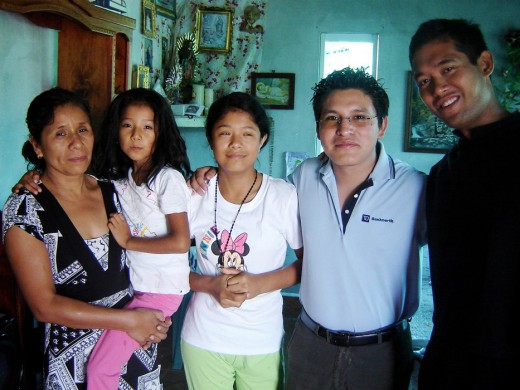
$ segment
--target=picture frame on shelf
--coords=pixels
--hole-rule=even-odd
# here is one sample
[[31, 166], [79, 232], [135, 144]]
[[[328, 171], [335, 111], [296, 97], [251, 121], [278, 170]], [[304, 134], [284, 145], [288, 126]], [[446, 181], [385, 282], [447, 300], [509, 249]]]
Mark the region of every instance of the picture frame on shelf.
[[135, 88], [150, 88], [150, 72], [149, 67], [148, 67], [144, 65], [137, 65], [134, 71], [133, 84]]
[[168, 18], [173, 20], [176, 19], [176, 0], [156, 0], [156, 11], [158, 15]]
[[294, 109], [295, 73], [277, 73], [273, 72], [269, 73], [263, 73], [253, 72], [251, 75], [251, 93], [265, 108], [272, 109]]
[[232, 21], [234, 12], [232, 8], [218, 7], [198, 7], [196, 13], [196, 21], [195, 34], [197, 41], [198, 50], [201, 52], [227, 53], [231, 52]]
[[404, 147], [404, 151], [409, 152], [436, 153], [446, 153], [457, 143], [458, 137], [453, 134], [453, 128], [451, 128], [434, 115], [429, 110], [420, 97], [418, 86], [413, 78], [413, 74], [410, 70], [408, 74], [407, 107]]
[[150, 0], [142, 0], [142, 31], [144, 35], [151, 38], [155, 38], [156, 24], [156, 6], [154, 2]]

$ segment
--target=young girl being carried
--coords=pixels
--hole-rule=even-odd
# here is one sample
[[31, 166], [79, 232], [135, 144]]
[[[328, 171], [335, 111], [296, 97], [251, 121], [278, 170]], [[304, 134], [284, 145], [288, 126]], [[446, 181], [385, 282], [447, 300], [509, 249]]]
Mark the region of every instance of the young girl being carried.
[[[162, 310], [165, 317], [170, 317], [178, 308], [185, 294], [189, 291], [189, 270], [188, 253], [190, 242], [187, 215], [190, 193], [184, 177], [191, 172], [184, 141], [181, 136], [168, 103], [162, 96], [152, 90], [137, 88], [122, 93], [113, 100], [106, 118], [97, 144], [98, 148], [94, 161], [94, 170], [98, 176], [113, 180], [125, 214], [112, 214], [109, 221], [109, 228], [120, 245], [127, 250], [131, 282], [136, 293], [127, 307], [153, 308]], [[109, 330], [104, 332], [95, 347], [88, 362], [87, 375], [88, 389], [117, 389], [122, 367], [133, 352], [140, 346], [124, 332]]]

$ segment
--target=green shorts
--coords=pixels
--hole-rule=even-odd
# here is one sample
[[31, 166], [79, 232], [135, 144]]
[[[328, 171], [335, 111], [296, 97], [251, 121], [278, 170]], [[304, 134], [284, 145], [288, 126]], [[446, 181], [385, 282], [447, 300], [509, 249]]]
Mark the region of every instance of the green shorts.
[[281, 359], [280, 352], [258, 355], [233, 355], [211, 352], [191, 345], [181, 340], [181, 350], [188, 387], [193, 390], [209, 389], [222, 390], [232, 390], [236, 382], [236, 390], [275, 390], [281, 387], [282, 380]]

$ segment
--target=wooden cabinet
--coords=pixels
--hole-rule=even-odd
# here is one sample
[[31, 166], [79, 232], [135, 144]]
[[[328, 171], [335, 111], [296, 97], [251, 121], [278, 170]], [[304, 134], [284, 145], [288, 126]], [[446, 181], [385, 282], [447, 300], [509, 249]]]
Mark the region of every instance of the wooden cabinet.
[[23, 0], [0, 1], [0, 9], [23, 14], [35, 24], [41, 26], [58, 30], [58, 86], [80, 92], [88, 100], [91, 107], [94, 128], [98, 128], [109, 104], [114, 94], [126, 90], [130, 82], [129, 53], [132, 33], [135, 28], [135, 20], [130, 18], [91, 4], [88, 0], [35, 0], [31, 1]]

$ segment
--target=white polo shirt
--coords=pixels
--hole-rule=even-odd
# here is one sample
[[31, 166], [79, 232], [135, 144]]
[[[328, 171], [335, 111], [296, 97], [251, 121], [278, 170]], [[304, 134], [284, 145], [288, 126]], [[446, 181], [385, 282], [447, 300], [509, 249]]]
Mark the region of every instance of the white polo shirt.
[[304, 255], [300, 299], [308, 315], [316, 322], [328, 329], [363, 332], [383, 327], [412, 316], [418, 308], [420, 287], [420, 247], [426, 243], [426, 228], [424, 212], [424, 188], [426, 176], [410, 166], [387, 155], [382, 144], [378, 143], [380, 152], [377, 163], [369, 178], [374, 184], [361, 191], [344, 232], [335, 178], [330, 162], [324, 164], [316, 158], [305, 160], [289, 178], [297, 189], [304, 248]]

